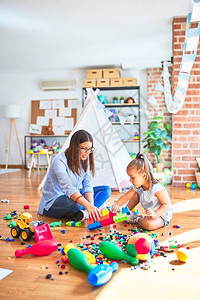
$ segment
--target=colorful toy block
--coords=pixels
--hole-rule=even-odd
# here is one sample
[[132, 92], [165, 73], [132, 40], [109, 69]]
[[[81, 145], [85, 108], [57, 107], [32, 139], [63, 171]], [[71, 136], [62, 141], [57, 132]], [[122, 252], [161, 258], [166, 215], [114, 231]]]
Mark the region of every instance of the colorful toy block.
[[101, 211], [102, 216], [105, 216], [109, 214], [109, 210], [107, 208]]
[[132, 210], [132, 212], [136, 213], [134, 214], [139, 214], [139, 212], [137, 208], [135, 206]]
[[65, 225], [72, 227], [81, 227], [82, 223], [81, 222], [69, 221], [65, 223], [67, 224]]
[[113, 217], [114, 222], [116, 223], [121, 222], [128, 219], [128, 217], [126, 213], [119, 212], [121, 213], [117, 213], [116, 216]]
[[102, 227], [101, 223], [96, 221], [92, 222], [94, 223], [88, 225], [88, 229], [91, 230], [97, 229]]
[[88, 251], [82, 251], [82, 254], [83, 252], [86, 257], [87, 257], [89, 264], [95, 264], [96, 262], [95, 256]]
[[[97, 229], [115, 223], [121, 222], [127, 219], [128, 219], [128, 215], [130, 214], [128, 207], [124, 207], [126, 208], [122, 209], [122, 212], [116, 214], [111, 212], [107, 209], [107, 210], [108, 211], [104, 210], [104, 215], [96, 221], [94, 221], [90, 219], [87, 220], [88, 229], [91, 230]], [[105, 214], [106, 212], [106, 216]]]
[[127, 206], [122, 208], [122, 213], [125, 214], [130, 215], [130, 211], [128, 207]]

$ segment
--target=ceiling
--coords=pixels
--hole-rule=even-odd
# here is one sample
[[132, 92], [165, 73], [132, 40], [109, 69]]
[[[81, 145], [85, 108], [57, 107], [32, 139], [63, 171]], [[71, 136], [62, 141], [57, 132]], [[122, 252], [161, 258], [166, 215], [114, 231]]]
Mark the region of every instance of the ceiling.
[[102, 66], [107, 67], [118, 67], [136, 69], [161, 66], [160, 62], [171, 58], [172, 22], [173, 16], [186, 16], [189, 12], [190, 0], [111, 0], [11, 0], [0, 0], [0, 38], [1, 42], [0, 53], [0, 72], [49, 71], [72, 69], [82, 69]]

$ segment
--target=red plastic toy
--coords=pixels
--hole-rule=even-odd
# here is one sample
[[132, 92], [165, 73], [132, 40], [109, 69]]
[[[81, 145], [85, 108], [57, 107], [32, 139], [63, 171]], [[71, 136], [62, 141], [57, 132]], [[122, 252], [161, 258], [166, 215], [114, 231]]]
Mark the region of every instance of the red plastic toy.
[[58, 245], [56, 241], [54, 240], [46, 240], [39, 242], [35, 244], [29, 248], [17, 250], [15, 252], [15, 256], [18, 258], [24, 255], [30, 254], [34, 255], [39, 256], [47, 255], [57, 250], [58, 249]]
[[49, 224], [45, 223], [45, 224], [38, 226], [34, 228], [34, 235], [36, 242], [39, 242], [45, 240], [52, 240], [53, 238], [53, 237]]

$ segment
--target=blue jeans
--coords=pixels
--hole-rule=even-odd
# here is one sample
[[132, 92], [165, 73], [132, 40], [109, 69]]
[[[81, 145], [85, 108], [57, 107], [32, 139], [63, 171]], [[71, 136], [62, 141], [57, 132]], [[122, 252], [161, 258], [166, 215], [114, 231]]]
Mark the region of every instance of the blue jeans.
[[[59, 218], [63, 218], [67, 217], [68, 218], [79, 211], [81, 209], [85, 209], [84, 207], [80, 205], [75, 203], [72, 199], [64, 195], [59, 197], [58, 197], [48, 211], [44, 209], [44, 210], [43, 214], [50, 217]], [[111, 190], [110, 187], [106, 186], [95, 186], [97, 187], [93, 187], [94, 195], [94, 205], [98, 208], [109, 198], [111, 194]]]

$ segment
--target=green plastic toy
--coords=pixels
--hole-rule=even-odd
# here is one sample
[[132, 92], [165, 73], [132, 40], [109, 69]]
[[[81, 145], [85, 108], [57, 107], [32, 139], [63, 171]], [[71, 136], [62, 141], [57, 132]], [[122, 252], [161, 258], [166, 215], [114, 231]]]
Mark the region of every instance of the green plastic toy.
[[99, 248], [104, 255], [113, 260], [119, 260], [117, 261], [124, 260], [125, 260], [133, 265], [137, 265], [139, 262], [139, 260], [135, 257], [133, 257], [125, 253], [118, 245], [111, 242], [103, 241], [100, 244]]
[[48, 225], [51, 227], [61, 227], [62, 221], [56, 221], [58, 222], [53, 222]]
[[115, 272], [118, 268], [119, 267], [117, 263], [115, 262], [114, 262], [109, 265], [90, 265], [87, 258], [80, 250], [72, 248], [71, 248], [67, 251], [67, 255], [70, 262], [76, 269], [87, 272], [88, 274], [88, 281], [91, 285], [96, 286], [100, 286], [104, 284], [111, 279], [113, 272]]
[[6, 214], [6, 216], [2, 219], [7, 220], [12, 220], [12, 218], [10, 214]]
[[12, 227], [15, 227], [16, 226], [16, 222], [15, 222], [11, 220], [9, 224], [7, 225], [11, 228]]

